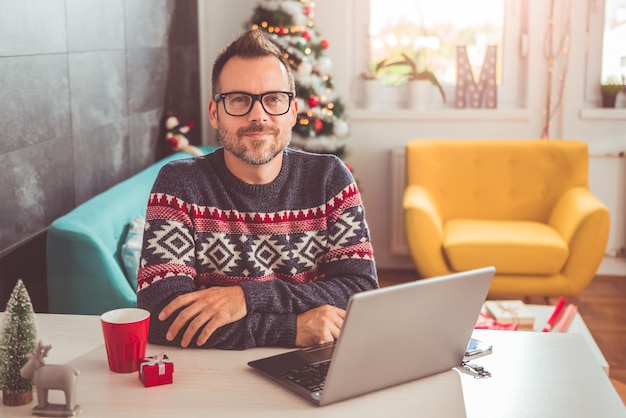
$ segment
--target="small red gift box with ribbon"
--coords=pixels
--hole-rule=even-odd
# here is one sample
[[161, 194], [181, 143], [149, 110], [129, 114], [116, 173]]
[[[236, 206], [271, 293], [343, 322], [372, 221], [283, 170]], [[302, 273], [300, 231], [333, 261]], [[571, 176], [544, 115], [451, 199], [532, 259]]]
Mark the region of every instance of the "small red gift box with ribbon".
[[173, 376], [174, 366], [172, 361], [164, 354], [162, 353], [156, 356], [146, 357], [139, 361], [139, 378], [145, 387], [148, 387], [167, 384], [171, 384], [173, 381]]

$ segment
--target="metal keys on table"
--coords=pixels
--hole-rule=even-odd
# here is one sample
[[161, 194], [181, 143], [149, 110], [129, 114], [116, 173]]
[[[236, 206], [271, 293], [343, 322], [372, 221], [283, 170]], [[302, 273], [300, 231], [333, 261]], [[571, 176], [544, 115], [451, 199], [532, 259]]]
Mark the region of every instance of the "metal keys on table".
[[464, 361], [461, 363], [461, 367], [460, 371], [464, 372], [471, 375], [476, 379], [480, 379], [487, 378], [491, 377], [491, 373], [484, 368], [484, 367], [474, 363]]

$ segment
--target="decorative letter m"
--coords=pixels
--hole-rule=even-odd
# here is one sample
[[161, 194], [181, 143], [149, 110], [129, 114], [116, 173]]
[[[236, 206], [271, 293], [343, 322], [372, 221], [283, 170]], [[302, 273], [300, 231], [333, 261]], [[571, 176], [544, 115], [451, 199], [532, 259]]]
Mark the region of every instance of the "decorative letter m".
[[480, 108], [484, 100], [485, 108], [496, 108], [497, 101], [496, 68], [496, 61], [497, 47], [493, 45], [488, 47], [479, 78], [478, 82], [475, 81], [472, 70], [470, 65], [466, 46], [457, 46], [457, 80], [455, 100], [455, 108], [465, 108], [468, 97], [471, 108]]

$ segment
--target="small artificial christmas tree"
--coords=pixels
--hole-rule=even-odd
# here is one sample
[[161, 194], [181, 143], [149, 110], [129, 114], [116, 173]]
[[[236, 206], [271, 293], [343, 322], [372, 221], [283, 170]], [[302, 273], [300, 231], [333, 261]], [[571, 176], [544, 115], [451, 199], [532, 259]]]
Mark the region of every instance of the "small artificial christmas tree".
[[333, 89], [333, 81], [329, 73], [332, 66], [331, 60], [323, 54], [328, 47], [328, 41], [320, 36], [314, 27], [313, 16], [314, 3], [309, 0], [260, 0], [248, 27], [262, 30], [283, 52], [289, 62], [295, 77], [297, 98], [299, 107], [298, 117], [291, 143], [292, 147], [312, 152], [335, 154], [341, 158], [345, 150], [345, 144], [349, 131], [349, 126], [343, 118], [345, 107]]
[[27, 360], [26, 355], [34, 351], [37, 340], [37, 334], [33, 308], [30, 298], [22, 280], [18, 280], [7, 304], [2, 332], [0, 336], [0, 386], [3, 392], [3, 403], [10, 406], [23, 405], [31, 402], [33, 398], [33, 380], [21, 377], [20, 370]]

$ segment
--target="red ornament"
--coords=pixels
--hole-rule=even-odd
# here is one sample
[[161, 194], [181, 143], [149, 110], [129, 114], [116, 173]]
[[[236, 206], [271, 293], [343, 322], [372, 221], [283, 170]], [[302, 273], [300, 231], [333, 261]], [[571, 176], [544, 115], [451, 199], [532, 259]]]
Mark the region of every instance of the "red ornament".
[[306, 30], [302, 31], [302, 33], [303, 38], [307, 41], [310, 41], [312, 36], [310, 32]]
[[314, 121], [314, 127], [316, 132], [320, 132], [323, 128], [324, 124], [323, 124], [322, 120], [318, 119]]
[[173, 148], [177, 148], [179, 144], [179, 138], [178, 138], [175, 136], [170, 136], [172, 137], [167, 137], [166, 139], [170, 144]]
[[321, 40], [320, 44], [323, 49], [329, 48], [328, 47], [329, 45], [329, 41], [325, 39], [324, 39], [322, 40]]
[[311, 17], [312, 15], [312, 7], [308, 6], [305, 6], [304, 8], [304, 12], [307, 17]]
[[308, 103], [310, 107], [315, 107], [320, 104], [320, 100], [318, 96], [312, 96], [308, 99]]

